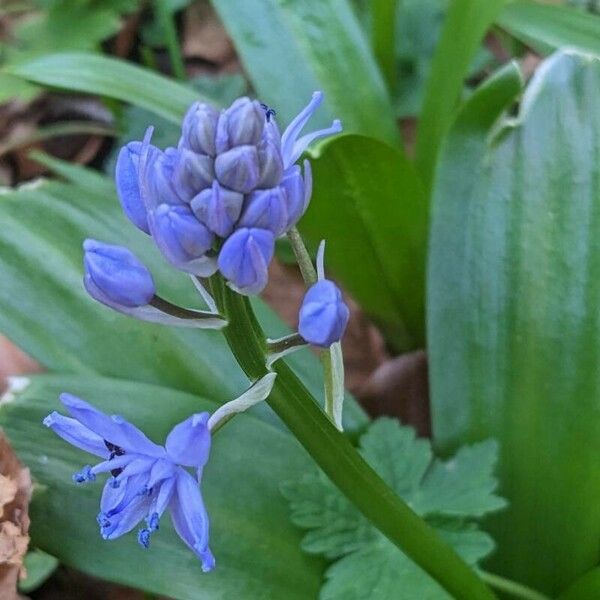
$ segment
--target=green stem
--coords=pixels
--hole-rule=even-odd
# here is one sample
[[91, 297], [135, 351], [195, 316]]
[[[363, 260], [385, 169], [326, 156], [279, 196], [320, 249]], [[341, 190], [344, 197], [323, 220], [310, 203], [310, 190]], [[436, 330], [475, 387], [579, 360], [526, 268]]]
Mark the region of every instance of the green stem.
[[317, 282], [317, 273], [300, 234], [296, 227], [293, 227], [288, 231], [287, 236], [293, 251], [301, 273], [306, 285], [309, 286]]
[[165, 42], [174, 76], [179, 80], [184, 81], [187, 79], [183, 58], [181, 53], [174, 20], [174, 14], [169, 8], [168, 3], [163, 0], [155, 0], [154, 5], [155, 14], [159, 21], [164, 34]]
[[480, 576], [488, 585], [517, 598], [521, 598], [525, 600], [550, 600], [549, 597], [533, 589], [509, 579], [507, 579], [498, 575], [481, 570], [477, 570]]
[[371, 7], [372, 18], [371, 39], [374, 54], [388, 86], [388, 90], [393, 90], [396, 82], [395, 41], [396, 14], [398, 6], [398, 0], [372, 0]]
[[[370, 467], [342, 433], [337, 430], [321, 410], [315, 400], [284, 361], [279, 361], [273, 368], [279, 374], [268, 401], [270, 405], [330, 479], [378, 529], [431, 576], [453, 596], [462, 600], [490, 600], [496, 598], [471, 568], [419, 517], [401, 499]], [[228, 343], [239, 364], [252, 381], [265, 375], [266, 340], [247, 298], [232, 292], [218, 275], [211, 280], [213, 294], [220, 310], [229, 320], [230, 325], [223, 330]]]

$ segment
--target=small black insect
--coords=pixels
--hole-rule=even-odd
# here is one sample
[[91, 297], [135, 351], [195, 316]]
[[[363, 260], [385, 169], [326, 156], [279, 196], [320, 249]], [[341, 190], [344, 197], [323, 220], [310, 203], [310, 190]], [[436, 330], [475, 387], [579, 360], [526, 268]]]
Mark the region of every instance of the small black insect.
[[264, 103], [261, 103], [261, 106], [265, 112], [265, 114], [267, 122], [269, 122], [271, 117], [277, 116], [276, 115], [276, 111]]

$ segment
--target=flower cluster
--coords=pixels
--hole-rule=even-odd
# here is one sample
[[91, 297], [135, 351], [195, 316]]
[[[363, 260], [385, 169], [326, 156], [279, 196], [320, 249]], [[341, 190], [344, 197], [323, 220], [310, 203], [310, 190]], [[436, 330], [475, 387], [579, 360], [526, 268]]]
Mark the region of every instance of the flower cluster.
[[[229, 108], [220, 112], [206, 104], [196, 103], [186, 112], [177, 148], [159, 149], [151, 144], [151, 127], [142, 141], [131, 142], [120, 150], [116, 170], [117, 191], [126, 216], [140, 229], [150, 235], [166, 259], [179, 270], [189, 273], [210, 310], [202, 311], [176, 306], [158, 295], [151, 272], [129, 249], [89, 239], [84, 242], [84, 287], [93, 298], [115, 310], [143, 320], [184, 327], [219, 328], [227, 325], [201, 280], [220, 272], [233, 290], [246, 295], [259, 293], [267, 283], [267, 270], [274, 252], [275, 239], [292, 229], [308, 207], [312, 186], [310, 163], [305, 160], [302, 168], [295, 163], [313, 140], [342, 130], [338, 120], [327, 128], [300, 137], [302, 129], [323, 99], [318, 91], [307, 106], [280, 135], [272, 109], [247, 98], [237, 99]], [[67, 442], [103, 459], [97, 466], [88, 465], [73, 476], [76, 482], [94, 481], [99, 473], [111, 473], [104, 487], [98, 521], [103, 539], [115, 539], [145, 521], [137, 540], [147, 548], [163, 513], [169, 508], [176, 531], [201, 560], [204, 571], [212, 570], [215, 561], [208, 545], [208, 518], [198, 485], [211, 448], [211, 434], [236, 412], [240, 412], [269, 396], [276, 374], [270, 371], [242, 395], [220, 407], [213, 415], [197, 413], [174, 427], [162, 447], [149, 440], [141, 431], [118, 415], [108, 416], [74, 395], [64, 394], [60, 398], [72, 417], [53, 412], [43, 422]], [[288, 338], [272, 341], [275, 351], [264, 357], [268, 369], [272, 361], [306, 342], [327, 348], [341, 339], [348, 320], [348, 310], [337, 287], [324, 276], [322, 243], [317, 260], [318, 281], [306, 293], [299, 317], [299, 333], [290, 347]], [[340, 351], [333, 366], [343, 373]], [[197, 478], [192, 476], [188, 468], [196, 468]], [[341, 407], [336, 424], [341, 428]]]
[[150, 143], [151, 129], [143, 141], [132, 141], [120, 150], [116, 170], [117, 191], [125, 213], [136, 226], [151, 236], [167, 260], [180, 270], [206, 278], [219, 270], [234, 290], [247, 295], [259, 293], [267, 284], [267, 268], [273, 256], [275, 240], [295, 225], [307, 208], [312, 190], [310, 163], [304, 160], [303, 169], [295, 163], [313, 140], [342, 131], [337, 119], [330, 127], [301, 136], [304, 126], [322, 101], [322, 92], [315, 92], [310, 102], [281, 134], [270, 108], [246, 97], [237, 99], [229, 108], [220, 112], [203, 102], [192, 105], [185, 116], [178, 146], [161, 150]]

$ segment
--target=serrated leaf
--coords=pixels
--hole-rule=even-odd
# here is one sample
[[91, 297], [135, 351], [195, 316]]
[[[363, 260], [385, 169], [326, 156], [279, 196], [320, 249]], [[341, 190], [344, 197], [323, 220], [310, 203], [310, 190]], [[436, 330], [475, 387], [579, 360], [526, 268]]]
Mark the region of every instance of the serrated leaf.
[[[498, 451], [497, 444], [490, 441], [463, 448], [451, 460], [444, 462], [434, 459], [428, 439], [416, 439], [414, 430], [388, 418], [382, 418], [372, 423], [360, 439], [360, 451], [371, 466], [469, 563], [475, 564], [494, 549], [492, 537], [480, 530], [475, 519], [503, 507], [506, 503], [493, 493], [497, 483], [492, 474]], [[385, 600], [392, 598], [419, 598], [444, 599], [449, 597], [431, 578], [385, 538], [346, 500], [321, 472], [313, 472], [282, 485], [282, 491], [290, 505], [292, 522], [309, 532], [303, 537], [302, 548], [307, 552], [322, 555], [330, 559], [340, 559], [327, 570], [327, 581], [322, 589], [321, 598], [332, 600], [362, 599]], [[436, 503], [436, 491], [440, 498]]]
[[425, 439], [417, 439], [415, 430], [409, 427], [402, 427], [397, 420], [389, 418], [380, 418], [371, 425], [367, 431], [361, 438], [361, 448], [363, 456], [379, 475], [401, 496], [409, 501], [417, 491], [432, 459], [432, 453], [429, 441]]
[[331, 559], [347, 554], [376, 539], [378, 535], [369, 522], [345, 497], [339, 494], [332, 482], [320, 472], [305, 474], [299, 481], [284, 483], [281, 487], [283, 495], [290, 501], [292, 522], [299, 527], [312, 530], [302, 539], [302, 547], [307, 553], [321, 554]]
[[459, 517], [480, 517], [487, 513], [496, 511], [506, 506], [506, 501], [494, 493], [499, 484], [492, 473], [498, 456], [498, 444], [491, 439], [481, 443], [461, 448], [452, 459], [445, 462], [436, 462], [423, 480], [411, 503], [413, 508], [420, 514], [438, 514]]
[[367, 545], [360, 550], [342, 558], [329, 568], [326, 573], [327, 580], [321, 589], [320, 600], [391, 600], [416, 600], [445, 600], [451, 598], [439, 585], [387, 540], [381, 537], [376, 543]]

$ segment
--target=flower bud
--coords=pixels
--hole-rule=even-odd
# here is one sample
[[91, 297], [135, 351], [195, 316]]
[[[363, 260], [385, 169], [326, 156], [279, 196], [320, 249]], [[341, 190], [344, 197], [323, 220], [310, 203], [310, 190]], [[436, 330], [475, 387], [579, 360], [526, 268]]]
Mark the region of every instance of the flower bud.
[[321, 279], [308, 290], [304, 298], [299, 314], [299, 325], [298, 330], [300, 334], [307, 342], [320, 347], [328, 347], [340, 340], [344, 333], [349, 319], [349, 310], [342, 298], [341, 292], [331, 280]]
[[218, 181], [214, 181], [212, 187], [204, 190], [193, 199], [191, 203], [192, 210], [199, 221], [205, 225], [211, 231], [217, 235], [224, 238], [230, 235], [240, 215], [244, 199], [243, 194], [227, 189], [219, 185]]
[[122, 147], [117, 158], [115, 173], [115, 179], [118, 196], [123, 210], [125, 214], [134, 225], [146, 233], [149, 233], [147, 218], [147, 211], [144, 203], [142, 199], [139, 184], [139, 167], [140, 155], [142, 148], [142, 143], [138, 141], [133, 141]]
[[259, 180], [257, 184], [257, 188], [265, 189], [273, 187], [279, 184], [283, 173], [283, 162], [278, 144], [269, 138], [263, 137], [258, 147], [259, 176]]
[[295, 225], [302, 216], [308, 206], [312, 189], [312, 181], [310, 163], [307, 161], [304, 162], [304, 178], [299, 165], [294, 165], [287, 169], [280, 184], [285, 193], [288, 220], [286, 226], [286, 230]]
[[245, 96], [234, 101], [231, 106], [220, 114], [216, 132], [216, 153], [222, 153], [234, 147], [242, 145], [256, 145], [260, 141], [266, 119], [265, 114], [258, 101], [253, 101]]
[[275, 187], [267, 190], [258, 190], [253, 192], [247, 197], [244, 209], [238, 225], [240, 227], [257, 228], [266, 229], [272, 232], [276, 238], [285, 231], [288, 220], [285, 192], [279, 187]]
[[214, 179], [214, 162], [212, 158], [206, 155], [197, 154], [189, 149], [179, 149], [173, 172], [173, 186], [180, 198], [187, 203], [202, 190], [210, 187]]
[[234, 232], [226, 241], [221, 249], [218, 259], [219, 269], [235, 290], [244, 295], [258, 294], [265, 287], [268, 280], [268, 266], [273, 256], [275, 239], [271, 231], [255, 228], [241, 228]]
[[148, 210], [152, 210], [162, 204], [182, 204], [183, 201], [173, 185], [175, 168], [179, 158], [179, 152], [174, 148], [167, 148], [164, 152], [158, 151], [150, 156], [146, 167], [144, 183], [147, 195], [144, 199], [147, 205]]
[[215, 139], [217, 123], [219, 117], [219, 113], [216, 109], [205, 103], [195, 102], [188, 110], [184, 118], [182, 125], [182, 135], [179, 143], [179, 147], [189, 149], [196, 153], [202, 154], [214, 157], [216, 153], [215, 144]]
[[105, 304], [117, 304], [129, 307], [135, 307], [147, 305], [155, 295], [155, 286], [152, 276], [148, 270], [133, 253], [124, 247], [106, 244], [92, 239], [86, 239], [83, 244], [84, 252], [84, 284], [89, 294], [96, 300]]
[[204, 277], [211, 275], [216, 271], [215, 261], [205, 256], [207, 252], [212, 246], [215, 236], [201, 223], [196, 218], [189, 207], [185, 205], [176, 205], [161, 204], [156, 210], [149, 213], [149, 222], [152, 235], [157, 245], [167, 260], [181, 270]]
[[222, 154], [218, 155], [215, 161], [215, 172], [219, 181], [223, 186], [240, 193], [248, 193], [254, 189], [258, 183], [260, 174], [259, 169], [258, 154], [255, 146], [243, 145], [234, 148]]

